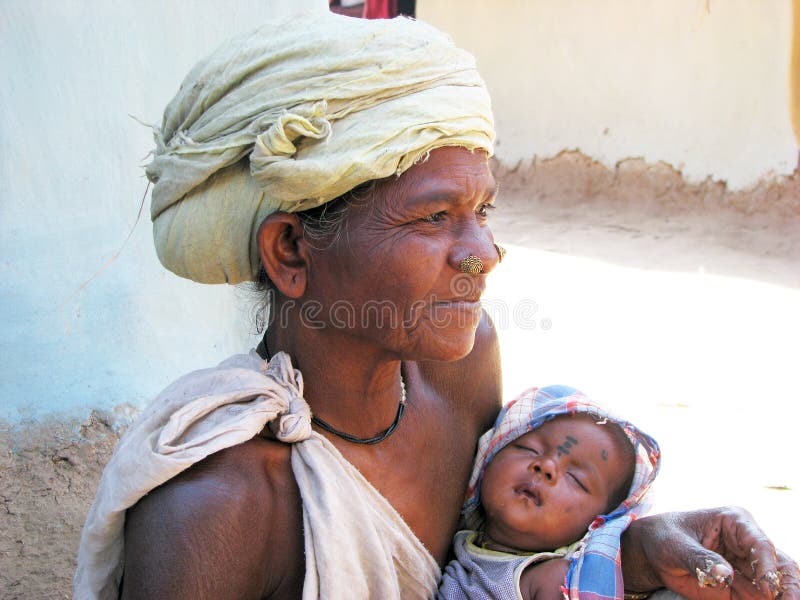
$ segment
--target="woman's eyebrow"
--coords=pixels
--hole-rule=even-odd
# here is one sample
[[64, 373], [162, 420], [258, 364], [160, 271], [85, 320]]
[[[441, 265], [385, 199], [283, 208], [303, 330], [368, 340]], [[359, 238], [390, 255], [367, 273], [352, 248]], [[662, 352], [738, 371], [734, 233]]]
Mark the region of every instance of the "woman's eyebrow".
[[[438, 204], [466, 204], [472, 202], [472, 199], [463, 194], [463, 189], [459, 187], [444, 187], [421, 192], [408, 198], [408, 205], [412, 207], [417, 207]], [[482, 197], [486, 199], [493, 199], [498, 195], [500, 186], [499, 182], [495, 182], [494, 186], [486, 191]]]

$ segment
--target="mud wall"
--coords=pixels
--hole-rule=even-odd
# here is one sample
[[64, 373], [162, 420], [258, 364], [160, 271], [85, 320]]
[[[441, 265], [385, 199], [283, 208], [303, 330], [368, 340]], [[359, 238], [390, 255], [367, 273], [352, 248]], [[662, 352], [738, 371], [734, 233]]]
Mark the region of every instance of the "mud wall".
[[577, 151], [564, 151], [553, 157], [522, 161], [511, 167], [497, 159], [493, 169], [513, 202], [521, 203], [534, 211], [537, 204], [544, 203], [566, 206], [601, 204], [605, 206], [635, 207], [655, 213], [697, 213], [711, 216], [726, 211], [757, 220], [796, 220], [800, 215], [800, 171], [781, 176], [770, 175], [743, 189], [731, 189], [726, 181], [708, 177], [700, 182], [687, 179], [683, 173], [666, 162], [649, 163], [640, 158], [624, 159], [610, 167]]
[[51, 419], [35, 425], [10, 427], [6, 425], [0, 427], [0, 549], [0, 599], [71, 598], [71, 583], [75, 568], [75, 558], [81, 529], [103, 467], [108, 460], [118, 439], [119, 417], [94, 411], [84, 422]]

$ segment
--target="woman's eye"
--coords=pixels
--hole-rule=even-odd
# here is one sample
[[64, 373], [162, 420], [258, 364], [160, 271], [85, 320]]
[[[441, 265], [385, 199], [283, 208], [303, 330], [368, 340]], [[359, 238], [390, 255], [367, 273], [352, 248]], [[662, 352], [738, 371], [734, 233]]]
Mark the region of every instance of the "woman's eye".
[[588, 493], [588, 489], [586, 487], [581, 481], [580, 479], [573, 474], [569, 472], [567, 474], [584, 492]]
[[488, 217], [489, 212], [496, 209], [496, 207], [494, 204], [486, 203], [480, 206], [477, 212], [478, 215], [482, 217]]
[[439, 211], [441, 212], [434, 213], [426, 216], [421, 219], [422, 221], [430, 223], [437, 223], [441, 221], [447, 213], [444, 211]]

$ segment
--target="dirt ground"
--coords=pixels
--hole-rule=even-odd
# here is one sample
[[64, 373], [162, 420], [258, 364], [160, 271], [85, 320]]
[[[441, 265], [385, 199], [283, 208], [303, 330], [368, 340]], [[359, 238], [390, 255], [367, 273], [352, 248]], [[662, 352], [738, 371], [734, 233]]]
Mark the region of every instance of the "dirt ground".
[[72, 598], [71, 583], [80, 532], [102, 470], [118, 440], [115, 416], [93, 413], [85, 423], [49, 423], [0, 429], [0, 557], [0, 598], [7, 600], [28, 600], [48, 598]]
[[[796, 414], [799, 397], [794, 380], [800, 323], [800, 176], [776, 179], [747, 192], [731, 193], [719, 181], [690, 185], [670, 166], [627, 161], [610, 171], [575, 152], [513, 170], [497, 169], [501, 187], [500, 208], [492, 215], [496, 239], [509, 247], [508, 259], [491, 275], [485, 306], [495, 320], [502, 345], [506, 394], [508, 399], [526, 387], [559, 382], [574, 385], [652, 433], [662, 444], [664, 460], [655, 510], [739, 503], [751, 510], [770, 535], [795, 557], [800, 557], [800, 531], [794, 513], [800, 504]], [[0, 599], [68, 598], [80, 529], [98, 479], [130, 411], [125, 406], [115, 415], [94, 414], [84, 423], [52, 423], [0, 428]]]

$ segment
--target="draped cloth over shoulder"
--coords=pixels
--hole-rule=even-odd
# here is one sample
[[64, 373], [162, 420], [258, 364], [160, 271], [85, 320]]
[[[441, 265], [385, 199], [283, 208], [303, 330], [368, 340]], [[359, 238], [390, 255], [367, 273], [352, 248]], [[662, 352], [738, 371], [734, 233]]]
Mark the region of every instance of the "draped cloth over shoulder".
[[327, 440], [311, 429], [311, 412], [303, 396], [303, 381], [285, 353], [277, 353], [267, 365], [255, 352], [230, 358], [217, 367], [188, 374], [167, 388], [148, 406], [120, 442], [104, 472], [82, 533], [73, 593], [77, 600], [118, 598], [124, 558], [124, 512], [139, 501], [144, 495], [214, 452], [245, 442], [259, 434], [268, 423], [278, 440], [292, 444], [292, 469], [302, 496], [306, 561], [303, 600], [365, 598], [430, 598], [435, 591], [439, 576], [438, 564], [391, 505]]
[[255, 236], [262, 219], [273, 211], [295, 212], [319, 206], [368, 181], [401, 174], [437, 147], [456, 146], [493, 153], [494, 132], [489, 96], [471, 55], [455, 47], [448, 37], [429, 25], [408, 19], [367, 20], [317, 13], [269, 22], [252, 33], [230, 40], [193, 68], [166, 109], [162, 126], [155, 129], [156, 149], [146, 174], [154, 184], [151, 209], [156, 249], [161, 262], [176, 274], [204, 283], [237, 283], [254, 278], [259, 265]]

